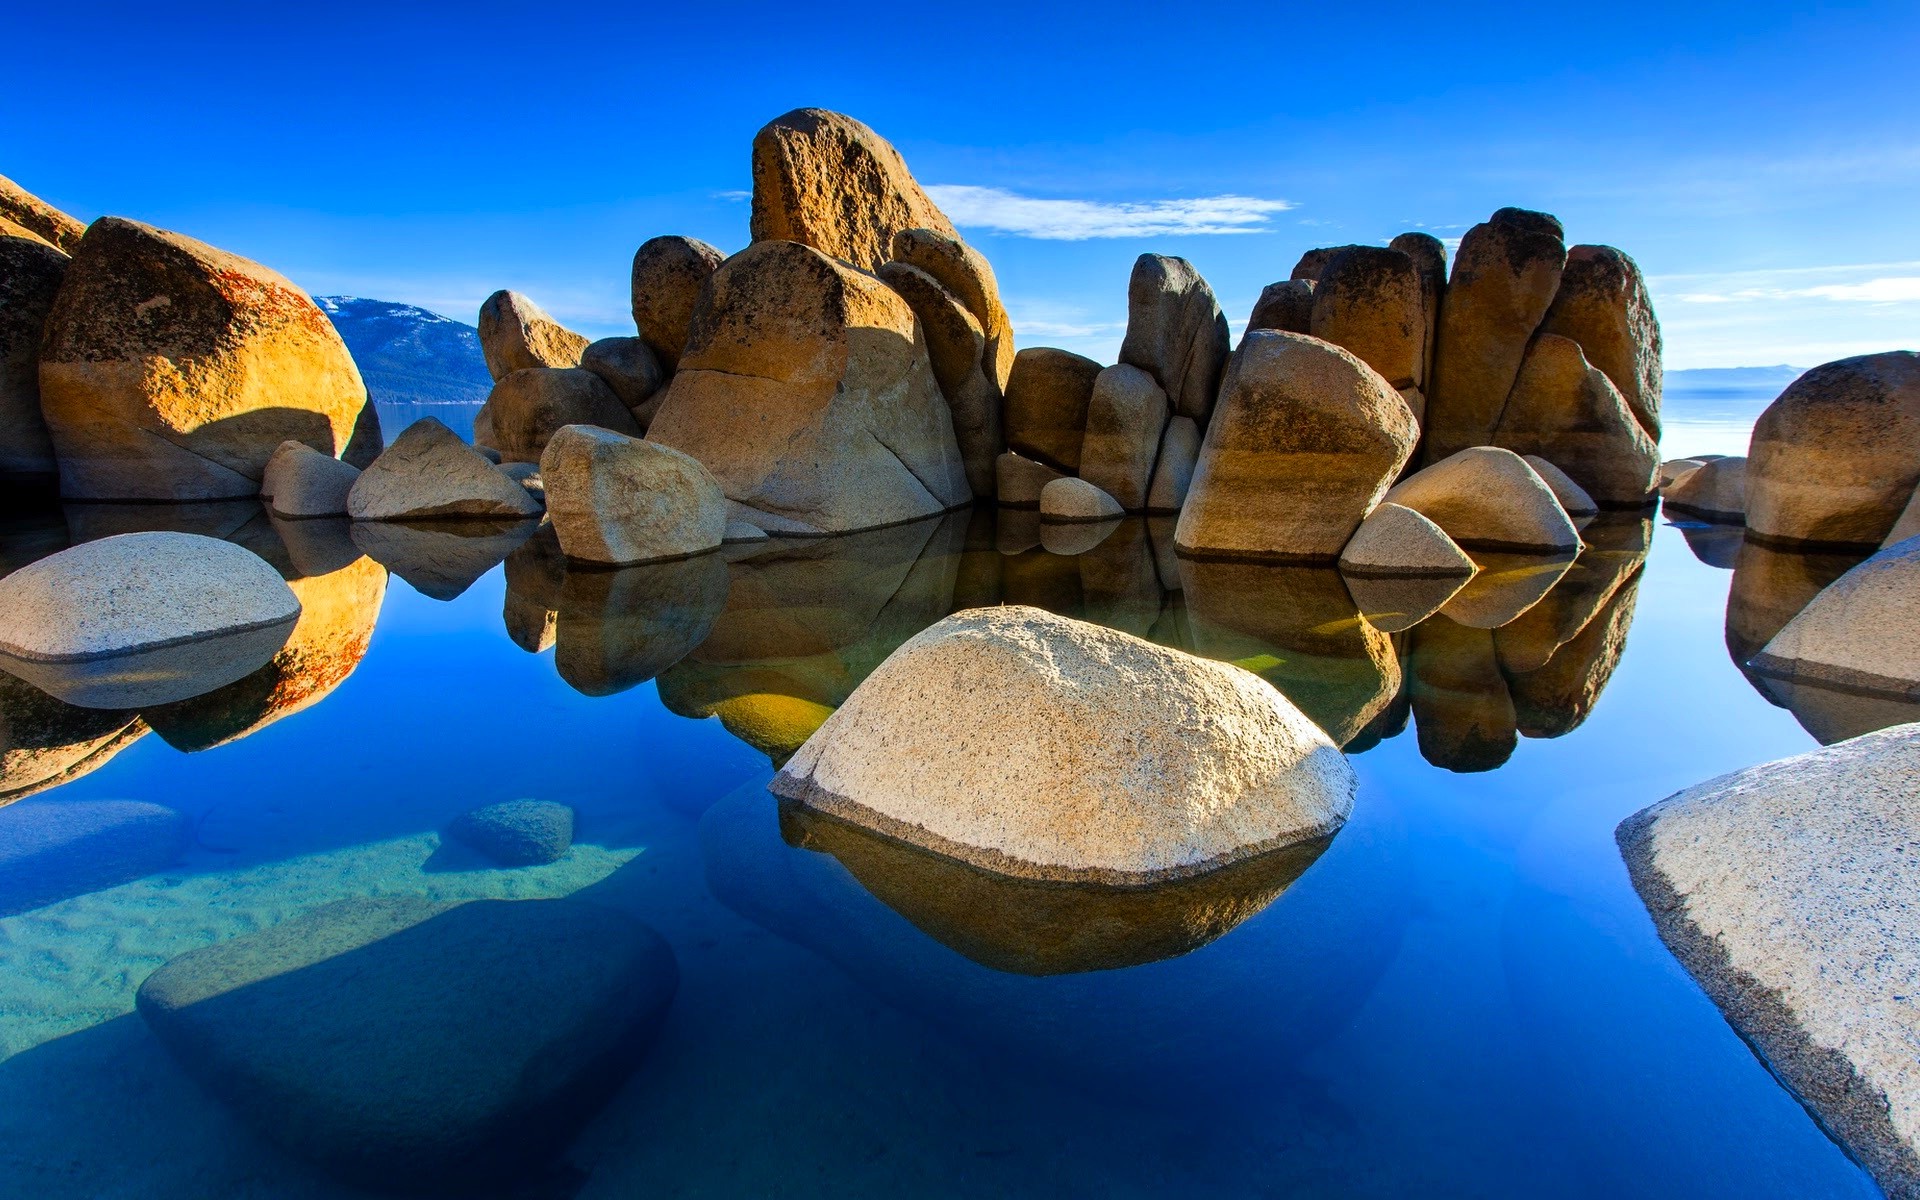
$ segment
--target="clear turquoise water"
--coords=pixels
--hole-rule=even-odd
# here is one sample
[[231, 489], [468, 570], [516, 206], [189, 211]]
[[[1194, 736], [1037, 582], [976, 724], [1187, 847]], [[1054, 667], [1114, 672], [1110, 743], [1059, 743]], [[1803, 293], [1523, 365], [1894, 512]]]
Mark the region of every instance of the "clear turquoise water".
[[[767, 757], [714, 720], [676, 715], [722, 696], [779, 692], [831, 703], [904, 638], [969, 599], [1038, 602], [1172, 640], [1223, 646], [1277, 676], [1317, 670], [1351, 690], [1352, 662], [1314, 662], [1221, 631], [1218, 598], [1160, 591], [1148, 558], [1004, 556], [962, 521], [720, 565], [725, 606], [706, 628], [606, 579], [553, 588], [527, 553], [445, 601], [391, 580], [364, 661], [322, 701], [229, 744], [186, 754], [150, 734], [47, 798], [151, 800], [188, 816], [194, 843], [165, 871], [0, 918], [0, 1195], [29, 1198], [355, 1195], [260, 1141], [195, 1085], [131, 1011], [132, 988], [169, 957], [337, 898], [376, 893], [578, 895], [633, 913], [663, 933], [679, 960], [682, 983], [659, 1043], [569, 1152], [581, 1196], [1311, 1196], [1872, 1197], [1874, 1187], [1767, 1072], [1660, 945], [1620, 863], [1611, 832], [1620, 819], [1684, 786], [1816, 744], [1791, 715], [1756, 692], [1729, 658], [1723, 627], [1730, 575], [1695, 558], [1678, 528], [1656, 524], [1620, 662], [1586, 720], [1560, 738], [1523, 738], [1501, 766], [1457, 773], [1423, 759], [1463, 736], [1444, 706], [1353, 758], [1363, 782], [1352, 821], [1290, 889], [1215, 942], [1144, 966], [1037, 977], [994, 970], [959, 953], [877, 899], [837, 859], [783, 840]], [[580, 814], [575, 850], [553, 866], [500, 872], [448, 859], [437, 833], [468, 808], [525, 795], [566, 802]], [[1285, 627], [1312, 598], [1296, 584], [1249, 585], [1232, 610]], [[560, 599], [560, 649], [530, 654], [508, 636]], [[657, 680], [631, 680], [677, 639], [698, 646]], [[60, 535], [9, 531], [9, 566]]]

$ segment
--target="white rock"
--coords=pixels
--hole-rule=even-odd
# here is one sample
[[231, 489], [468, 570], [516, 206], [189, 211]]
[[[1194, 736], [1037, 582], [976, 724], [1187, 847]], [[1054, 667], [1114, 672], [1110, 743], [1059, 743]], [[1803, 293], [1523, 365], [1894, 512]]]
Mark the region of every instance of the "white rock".
[[1747, 458], [1727, 457], [1710, 460], [1678, 477], [1662, 490], [1663, 505], [1717, 522], [1738, 524], [1744, 520]]

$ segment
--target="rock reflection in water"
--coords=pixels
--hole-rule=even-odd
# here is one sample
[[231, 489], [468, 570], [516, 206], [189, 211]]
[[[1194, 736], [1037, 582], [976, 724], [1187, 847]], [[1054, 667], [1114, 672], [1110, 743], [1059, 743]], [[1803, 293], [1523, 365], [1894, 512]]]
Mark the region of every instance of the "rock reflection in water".
[[538, 654], [554, 645], [567, 570], [565, 557], [552, 526], [544, 524], [508, 556], [504, 563], [505, 591], [503, 606], [503, 622], [510, 640], [529, 653]]
[[1730, 657], [1761, 693], [1778, 702], [1747, 667], [1747, 663], [1822, 590], [1865, 558], [1866, 553], [1803, 553], [1748, 539], [1739, 548], [1729, 589], [1725, 622], [1725, 640]]
[[1493, 770], [1507, 761], [1517, 746], [1518, 726], [1512, 697], [1498, 664], [1493, 631], [1463, 625], [1441, 614], [1423, 623], [1411, 632], [1409, 696], [1421, 754], [1431, 764], [1460, 773]]
[[1789, 710], [1801, 726], [1824, 746], [1900, 724], [1920, 722], [1920, 700], [1902, 698], [1882, 692], [1762, 675], [1752, 677], [1757, 686], [1774, 703]]
[[145, 723], [133, 711], [80, 708], [53, 698], [12, 675], [0, 671], [0, 806], [61, 786], [95, 770], [149, 731]]
[[1543, 667], [1508, 678], [1520, 732], [1531, 738], [1555, 738], [1571, 732], [1588, 718], [1619, 662], [1633, 618], [1640, 578], [1637, 568], [1618, 587], [1597, 614], [1576, 635], [1558, 648]]
[[933, 938], [985, 967], [1016, 974], [1042, 976], [1116, 969], [1173, 958], [1212, 942], [1273, 902], [1318, 859], [1333, 839], [1326, 837], [1238, 862], [1200, 876], [1150, 886], [1126, 887], [1036, 881], [1000, 875], [882, 835], [792, 801], [779, 801], [780, 831], [787, 844], [832, 856], [873, 896]]
[[1496, 627], [1495, 641], [1501, 668], [1510, 677], [1544, 667], [1557, 651], [1584, 630], [1643, 561], [1650, 545], [1652, 522], [1644, 517], [1605, 513], [1585, 530], [1586, 547], [1545, 596], [1509, 622]]
[[484, 520], [447, 520], [409, 524], [394, 522], [354, 522], [351, 537], [366, 555], [381, 563], [422, 594], [446, 602], [458, 597], [532, 535], [538, 523], [531, 519], [503, 522]]
[[1688, 546], [1698, 561], [1715, 568], [1729, 570], [1736, 568], [1739, 552], [1744, 541], [1745, 526], [1704, 524], [1691, 520], [1675, 521]]
[[630, 689], [672, 667], [708, 637], [728, 595], [728, 564], [718, 554], [706, 553], [692, 558], [612, 569], [569, 564], [563, 574], [555, 623], [555, 667], [563, 681], [587, 696], [606, 696]]
[[1443, 616], [1463, 626], [1490, 631], [1511, 623], [1534, 606], [1556, 586], [1575, 561], [1572, 556], [1544, 556], [1478, 551], [1473, 555], [1481, 570], [1438, 610]]
[[1377, 576], [1343, 573], [1343, 578], [1352, 599], [1369, 624], [1380, 631], [1391, 634], [1411, 629], [1437, 612], [1469, 583], [1469, 577], [1411, 576]]

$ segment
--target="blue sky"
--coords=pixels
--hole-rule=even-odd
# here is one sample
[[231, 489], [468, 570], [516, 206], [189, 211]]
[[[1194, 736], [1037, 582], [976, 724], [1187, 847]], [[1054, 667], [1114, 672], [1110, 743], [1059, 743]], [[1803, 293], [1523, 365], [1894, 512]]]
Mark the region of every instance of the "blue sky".
[[311, 290], [414, 302], [469, 321], [488, 291], [514, 286], [586, 333], [626, 333], [626, 270], [634, 246], [657, 233], [691, 233], [733, 251], [747, 240], [750, 138], [767, 119], [804, 104], [846, 110], [890, 138], [995, 266], [1022, 344], [1059, 344], [1110, 360], [1119, 344], [1130, 262], [1145, 250], [1185, 255], [1210, 279], [1233, 321], [1311, 245], [1384, 240], [1413, 227], [1450, 239], [1503, 204], [1542, 208], [1563, 218], [1571, 240], [1618, 244], [1653, 278], [1672, 368], [1797, 363], [1920, 344], [1920, 86], [1914, 83], [1920, 4], [1839, 5], [1273, 6], [682, 6], [257, 6], [32, 7], [8, 18], [14, 115], [0, 131], [0, 171], [84, 219], [116, 213], [175, 228], [268, 263]]

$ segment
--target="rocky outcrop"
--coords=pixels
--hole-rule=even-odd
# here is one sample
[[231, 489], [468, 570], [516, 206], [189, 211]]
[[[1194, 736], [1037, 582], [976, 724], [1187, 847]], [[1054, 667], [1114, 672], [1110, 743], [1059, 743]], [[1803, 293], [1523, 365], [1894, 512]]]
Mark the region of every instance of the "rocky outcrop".
[[1198, 458], [1202, 440], [1197, 424], [1192, 418], [1175, 416], [1169, 419], [1161, 439], [1146, 502], [1146, 511], [1158, 514], [1178, 514], [1184, 506]]
[[921, 325], [935, 379], [952, 415], [955, 437], [963, 458], [970, 487], [976, 495], [993, 496], [995, 486], [994, 463], [1004, 444], [1001, 427], [1002, 394], [999, 385], [985, 372], [986, 337], [978, 319], [958, 297], [927, 272], [905, 263], [891, 262], [881, 268], [878, 276], [905, 299]]
[[893, 259], [925, 272], [959, 300], [980, 324], [985, 343], [981, 359], [983, 372], [998, 391], [1005, 391], [1016, 352], [1011, 321], [1001, 300], [994, 273], [984, 257], [956, 237], [918, 227], [895, 234], [892, 244]]
[[1409, 232], [1396, 236], [1389, 244], [1390, 248], [1406, 254], [1413, 260], [1421, 282], [1423, 324], [1421, 366], [1416, 378], [1416, 384], [1424, 395], [1431, 387], [1433, 361], [1437, 342], [1439, 314], [1447, 280], [1448, 258], [1444, 245], [1433, 235], [1422, 232]]
[[912, 309], [891, 288], [808, 247], [789, 242], [760, 242], [727, 261], [714, 275], [685, 356], [649, 431], [649, 439], [694, 456], [715, 475], [729, 499], [753, 511], [752, 520], [768, 531], [806, 535], [845, 532], [924, 517], [964, 505], [971, 497], [950, 414], [936, 383]]
[[1207, 430], [1176, 533], [1180, 551], [1243, 558], [1334, 560], [1407, 461], [1420, 431], [1404, 400], [1374, 371], [1348, 352], [1311, 337], [1260, 330], [1245, 337], [1222, 383], [1219, 408]]
[[286, 441], [277, 448], [264, 469], [260, 496], [272, 514], [284, 518], [315, 518], [347, 515], [347, 498], [360, 473], [354, 466], [319, 452], [302, 442]]
[[1291, 279], [1267, 285], [1262, 291], [1249, 318], [1246, 331], [1267, 329], [1306, 334], [1310, 334], [1315, 283], [1309, 279]]
[[487, 298], [479, 311], [478, 330], [484, 359], [491, 375], [497, 381], [516, 371], [544, 367], [567, 368], [578, 367], [590, 339], [563, 327], [528, 297], [509, 290], [499, 290]]
[[1661, 432], [1660, 411], [1663, 379], [1661, 331], [1639, 268], [1629, 256], [1610, 246], [1576, 245], [1567, 251], [1564, 269], [1552, 302], [1540, 326], [1540, 333], [1564, 336], [1580, 345], [1588, 362], [1603, 372], [1620, 392], [1639, 427], [1657, 444]]
[[1368, 515], [1339, 556], [1342, 574], [1399, 577], [1469, 577], [1477, 570], [1475, 563], [1444, 530], [1421, 513], [1396, 503], [1383, 503]]
[[1104, 368], [1098, 363], [1081, 355], [1051, 347], [1029, 347], [1016, 355], [1005, 394], [1005, 436], [1010, 449], [1067, 474], [1077, 473], [1094, 383]]
[[1045, 465], [1008, 450], [996, 459], [996, 492], [998, 503], [1003, 506], [1020, 507], [1037, 507], [1043, 489], [1054, 480], [1065, 478], [1061, 473]]
[[[1423, 370], [1425, 318], [1421, 277], [1411, 256], [1386, 247], [1352, 247], [1332, 257], [1323, 268], [1313, 292], [1310, 334], [1346, 349], [1374, 369], [1397, 390], [1416, 389]], [[1409, 400], [1417, 418], [1425, 406]]]
[[67, 271], [45, 328], [40, 367], [41, 407], [59, 459], [62, 496], [70, 500], [199, 500], [255, 496], [268, 458], [284, 440], [299, 440], [328, 455], [346, 450], [369, 403], [366, 389], [338, 333], [317, 306], [291, 282], [259, 265], [183, 236], [119, 218], [102, 218], [90, 227]]
[[725, 257], [717, 248], [697, 239], [680, 236], [661, 236], [649, 240], [636, 251], [631, 270], [631, 310], [639, 335], [668, 376], [676, 369], [687, 342], [697, 301], [705, 284]]
[[1114, 498], [1094, 485], [1082, 479], [1068, 477], [1049, 482], [1042, 490], [1039, 502], [1040, 514], [1043, 522], [1074, 523], [1100, 522], [1117, 519], [1124, 515], [1124, 509]]
[[1750, 667], [1760, 674], [1799, 683], [1920, 699], [1920, 611], [1914, 600], [1920, 593], [1920, 541], [1912, 541], [1881, 551], [1856, 566], [1820, 592], [1751, 660]]
[[52, 490], [57, 484], [57, 468], [52, 441], [40, 409], [39, 365], [45, 326], [68, 262], [68, 256], [42, 240], [0, 235], [0, 489]]
[[1529, 345], [1491, 442], [1522, 455], [1536, 455], [1557, 465], [1600, 505], [1611, 508], [1633, 508], [1645, 505], [1651, 497], [1658, 460], [1658, 446], [1639, 425], [1623, 396], [1605, 374], [1585, 358], [1581, 346], [1570, 338], [1544, 332]]
[[1623, 822], [1616, 835], [1630, 875], [1662, 939], [1748, 1044], [1891, 1197], [1920, 1196], [1920, 1081], [1912, 1069], [1916, 1027], [1911, 998], [1920, 986], [1920, 961], [1912, 952], [1920, 894], [1911, 843], [1914, 780], [1920, 776], [1920, 726], [1906, 725], [1714, 779], [1673, 796]]
[[626, 565], [702, 553], [720, 546], [727, 523], [726, 500], [716, 480], [698, 461], [672, 448], [585, 425], [568, 425], [554, 434], [541, 460], [540, 474], [545, 484], [547, 512], [567, 558], [609, 565]]
[[1755, 425], [1748, 456], [1747, 523], [1752, 533], [1781, 542], [1867, 549], [1880, 545], [1920, 483], [1920, 353], [1896, 351], [1841, 360], [1812, 369], [1795, 380], [1762, 414]]
[[1169, 399], [1150, 374], [1139, 368], [1121, 364], [1104, 369], [1097, 378], [1089, 403], [1080, 459], [1079, 477], [1105, 492], [1129, 512], [1144, 510], [1161, 439], [1169, 414]]
[[498, 451], [503, 462], [538, 462], [551, 435], [565, 425], [591, 425], [634, 437], [642, 435], [638, 422], [600, 375], [583, 368], [520, 368], [498, 379], [485, 405], [491, 421], [485, 445]]
[[46, 203], [4, 176], [0, 176], [0, 221], [15, 226], [18, 230], [68, 254], [75, 253], [86, 228], [83, 223]]
[[602, 339], [589, 344], [581, 356], [580, 366], [600, 378], [612, 391], [643, 433], [660, 401], [666, 377], [657, 358], [641, 337], [616, 337]]
[[1745, 520], [1748, 486], [1748, 460], [1743, 457], [1725, 457], [1711, 460], [1675, 479], [1662, 493], [1662, 507], [1714, 523], [1739, 524]]
[[1530, 340], [1551, 305], [1561, 278], [1566, 256], [1561, 223], [1547, 214], [1507, 208], [1467, 232], [1457, 252], [1441, 308], [1424, 448], [1424, 461], [1431, 464], [1469, 447], [1489, 444], [1498, 423]]
[[1145, 253], [1136, 262], [1129, 281], [1127, 330], [1120, 351], [1120, 362], [1146, 370], [1163, 388], [1175, 414], [1188, 417], [1204, 428], [1213, 407], [1230, 348], [1228, 325], [1211, 288], [1186, 259]]
[[1551, 554], [1578, 551], [1580, 536], [1550, 488], [1520, 457], [1507, 450], [1485, 446], [1465, 449], [1404, 479], [1385, 494], [1386, 500], [1421, 512], [1465, 548], [1529, 554]]
[[[1134, 883], [1185, 877], [1336, 832], [1351, 809], [1355, 777], [1330, 741], [1277, 691], [1239, 668], [1170, 651], [1132, 637], [1022, 606], [964, 611], [916, 635], [879, 667], [784, 767], [771, 786], [777, 795], [1000, 875], [1079, 882]], [[983, 758], [974, 739], [1002, 750]]]
[[407, 428], [358, 478], [349, 492], [348, 511], [355, 521], [412, 521], [448, 518], [516, 518], [538, 516], [542, 507], [518, 484], [434, 418], [423, 418]]
[[842, 114], [808, 107], [787, 113], [762, 128], [754, 137], [752, 157], [753, 185], [751, 235], [754, 242], [793, 241], [872, 272], [891, 259], [894, 237], [915, 228], [957, 239], [955, 228], [915, 181], [897, 150], [866, 125]]
[[505, 866], [541, 865], [559, 860], [573, 845], [575, 816], [573, 808], [551, 801], [523, 799], [490, 805], [461, 815], [448, 829], [450, 836]]

